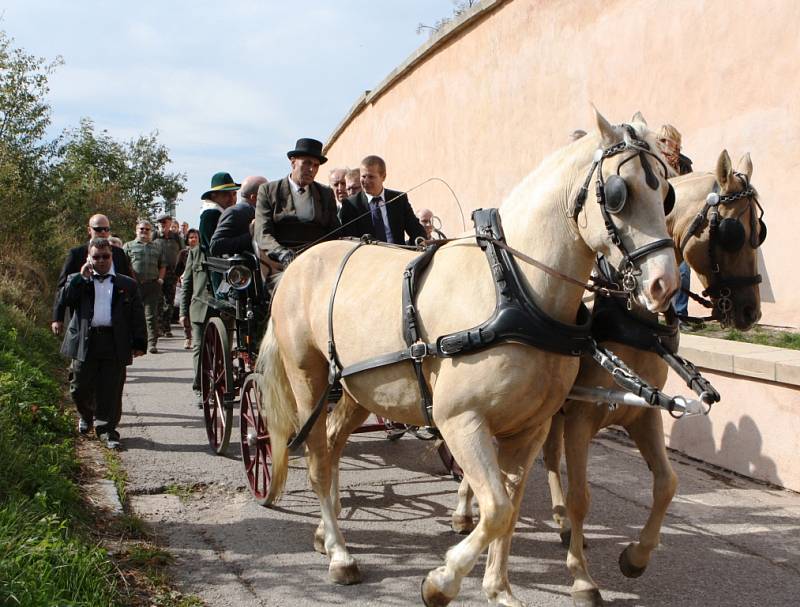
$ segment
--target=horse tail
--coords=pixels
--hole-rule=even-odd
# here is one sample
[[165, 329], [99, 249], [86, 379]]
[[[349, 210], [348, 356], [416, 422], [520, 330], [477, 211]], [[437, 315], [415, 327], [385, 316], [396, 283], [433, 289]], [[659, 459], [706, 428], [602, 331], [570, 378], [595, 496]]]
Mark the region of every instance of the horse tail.
[[297, 430], [298, 424], [296, 403], [282, 359], [272, 320], [270, 319], [257, 356], [256, 371], [260, 377], [260, 413], [265, 420], [269, 434], [272, 458], [272, 476], [266, 503], [273, 504], [283, 492], [288, 472], [288, 440]]

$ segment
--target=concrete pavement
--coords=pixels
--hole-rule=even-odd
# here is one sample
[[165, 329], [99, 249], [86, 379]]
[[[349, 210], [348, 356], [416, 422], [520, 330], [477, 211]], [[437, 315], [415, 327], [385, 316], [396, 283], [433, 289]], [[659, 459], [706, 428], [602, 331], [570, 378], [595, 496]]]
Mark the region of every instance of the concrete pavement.
[[[132, 508], [162, 537], [177, 559], [174, 573], [183, 590], [200, 596], [212, 607], [292, 605], [419, 605], [419, 585], [426, 572], [441, 564], [445, 551], [460, 539], [448, 530], [457, 485], [448, 477], [431, 444], [409, 437], [391, 443], [379, 433], [352, 437], [342, 464], [342, 531], [362, 570], [363, 584], [341, 588], [327, 582], [327, 559], [312, 550], [312, 539], [319, 512], [318, 502], [307, 484], [304, 458], [293, 457], [286, 493], [276, 509], [256, 506], [244, 484], [235, 427], [228, 457], [214, 456], [207, 447], [201, 412], [191, 402], [191, 353], [181, 350], [182, 338], [160, 340], [161, 354], [140, 358], [129, 368], [121, 430]], [[606, 432], [593, 444], [590, 462], [592, 505], [586, 528], [591, 572], [607, 603], [622, 606], [667, 606], [796, 605], [800, 591], [800, 495], [758, 484], [672, 453], [672, 460], [680, 481], [679, 491], [666, 518], [661, 544], [645, 574], [636, 580], [622, 577], [617, 565], [618, 555], [646, 521], [651, 491], [648, 469], [626, 437]], [[571, 581], [550, 511], [543, 467], [538, 462], [530, 480], [513, 545], [509, 574], [516, 596], [530, 605], [569, 606]], [[455, 605], [486, 604], [480, 588], [485, 556], [465, 581]]]

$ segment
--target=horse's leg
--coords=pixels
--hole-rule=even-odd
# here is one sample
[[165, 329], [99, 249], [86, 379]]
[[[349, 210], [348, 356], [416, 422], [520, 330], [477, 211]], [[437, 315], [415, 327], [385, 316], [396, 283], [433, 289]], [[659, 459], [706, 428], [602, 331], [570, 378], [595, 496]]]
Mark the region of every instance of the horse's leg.
[[590, 415], [572, 415], [566, 420], [564, 438], [568, 477], [568, 492], [566, 501], [567, 511], [571, 524], [571, 533], [567, 561], [567, 566], [574, 579], [571, 593], [575, 606], [590, 607], [604, 604], [599, 589], [588, 571], [588, 565], [584, 551], [583, 529], [584, 521], [590, 505], [590, 496], [587, 478], [588, 451], [592, 437], [596, 434], [597, 428]]
[[508, 561], [513, 533], [519, 515], [521, 500], [524, 493], [525, 483], [533, 461], [546, 438], [550, 423], [545, 424], [531, 432], [521, 433], [515, 436], [498, 439], [498, 460], [505, 486], [514, 508], [513, 515], [503, 535], [490, 544], [486, 568], [482, 586], [490, 604], [512, 607], [525, 607], [513, 594], [508, 579]]
[[[349, 437], [369, 416], [369, 412], [354, 401], [350, 396], [345, 393], [342, 398], [328, 415], [327, 432], [327, 441], [331, 472], [330, 493], [337, 519], [341, 511], [341, 506], [339, 488], [339, 464], [341, 455]], [[321, 519], [314, 536], [314, 549], [322, 554], [326, 554], [325, 545], [325, 522]]]
[[[349, 554], [337, 522], [335, 505], [330, 493], [331, 479], [331, 469], [327, 441], [326, 423], [327, 413], [324, 408], [322, 413], [310, 432], [305, 443], [308, 469], [308, 477], [312, 488], [320, 502], [321, 514], [324, 525], [324, 549], [330, 560], [329, 569], [329, 579], [338, 584], [351, 584], [360, 582], [360, 575], [355, 559]], [[298, 407], [300, 423], [310, 415], [320, 396], [325, 391], [327, 384], [327, 364], [321, 358], [318, 370], [309, 359], [314, 354], [297, 351], [293, 351], [286, 357], [304, 361], [304, 369], [296, 364], [287, 364], [287, 372]]]
[[664, 440], [663, 423], [660, 410], [643, 410], [634, 422], [625, 426], [649, 467], [653, 476], [653, 503], [649, 517], [639, 536], [639, 542], [630, 544], [620, 555], [619, 563], [622, 573], [628, 577], [639, 577], [647, 567], [653, 550], [658, 546], [660, 539], [660, 529], [668, 507], [671, 502], [677, 487], [677, 477], [673, 470], [668, 458]]
[[436, 419], [437, 424], [452, 453], [461, 466], [476, 496], [481, 514], [478, 524], [470, 534], [447, 552], [444, 565], [429, 572], [422, 584], [422, 598], [427, 607], [447, 605], [458, 593], [463, 578], [471, 571], [479, 557], [491, 542], [506, 531], [513, 517], [513, 505], [506, 492], [498, 465], [496, 451], [486, 420], [474, 411], [467, 411], [445, 419]]
[[553, 416], [548, 434], [543, 447], [543, 458], [547, 476], [551, 500], [553, 519], [559, 527], [559, 533], [563, 546], [568, 548], [570, 539], [570, 526], [566, 511], [561, 474], [561, 461], [564, 449], [564, 437], [565, 415], [564, 411], [560, 411]]
[[475, 528], [473, 517], [473, 506], [472, 502], [474, 494], [466, 478], [463, 478], [459, 486], [458, 493], [458, 501], [452, 516], [451, 524], [452, 530], [459, 534], [465, 535], [470, 532]]

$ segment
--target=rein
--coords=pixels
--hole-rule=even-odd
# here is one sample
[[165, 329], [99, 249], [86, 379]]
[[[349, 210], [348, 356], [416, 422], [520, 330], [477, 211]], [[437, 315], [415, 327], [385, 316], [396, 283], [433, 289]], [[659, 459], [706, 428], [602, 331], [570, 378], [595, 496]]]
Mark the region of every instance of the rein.
[[591, 277], [592, 282], [597, 284], [584, 283], [549, 266], [527, 255], [504, 242], [485, 235], [469, 235], [444, 239], [423, 241], [421, 245], [426, 246], [435, 244], [440, 245], [467, 240], [477, 244], [475, 241], [484, 241], [492, 244], [506, 251], [516, 258], [558, 279], [604, 297], [616, 297], [627, 298], [631, 295], [627, 290], [619, 289], [617, 283], [606, 281], [599, 277]]

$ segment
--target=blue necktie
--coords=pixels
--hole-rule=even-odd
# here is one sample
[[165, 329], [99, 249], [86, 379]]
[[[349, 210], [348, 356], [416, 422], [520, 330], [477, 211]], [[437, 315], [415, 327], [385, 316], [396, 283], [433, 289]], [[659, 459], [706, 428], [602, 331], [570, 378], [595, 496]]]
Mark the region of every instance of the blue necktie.
[[382, 201], [382, 197], [374, 197], [370, 203], [370, 208], [373, 227], [373, 234], [377, 240], [387, 242], [386, 232], [381, 212], [378, 204]]

